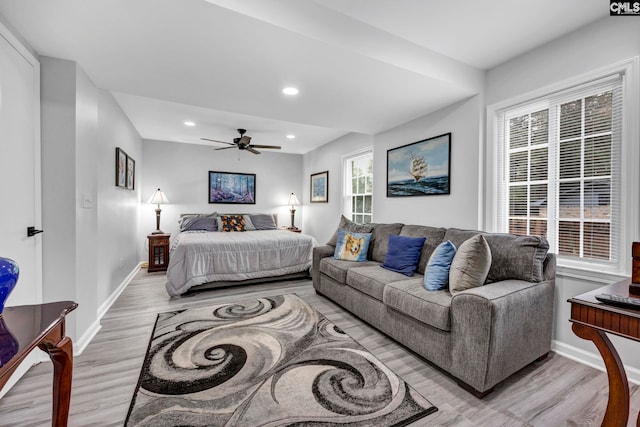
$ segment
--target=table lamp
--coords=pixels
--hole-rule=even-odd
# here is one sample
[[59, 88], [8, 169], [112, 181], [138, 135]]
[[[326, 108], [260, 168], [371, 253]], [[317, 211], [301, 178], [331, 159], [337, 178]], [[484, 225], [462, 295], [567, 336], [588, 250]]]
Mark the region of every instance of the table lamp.
[[288, 204], [291, 208], [291, 226], [287, 228], [292, 229], [296, 229], [298, 228], [294, 225], [295, 213], [295, 206], [300, 205], [299, 201], [294, 193], [291, 193]]
[[151, 197], [148, 201], [148, 203], [157, 205], [157, 208], [155, 209], [156, 215], [156, 230], [150, 234], [163, 234], [163, 231], [160, 230], [160, 212], [161, 214], [160, 204], [168, 204], [169, 201], [165, 194], [158, 188]]

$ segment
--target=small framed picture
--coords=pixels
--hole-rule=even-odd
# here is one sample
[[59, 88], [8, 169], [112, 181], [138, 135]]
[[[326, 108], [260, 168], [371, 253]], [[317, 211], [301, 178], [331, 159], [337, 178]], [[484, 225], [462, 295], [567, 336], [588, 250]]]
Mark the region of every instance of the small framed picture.
[[126, 188], [127, 186], [127, 154], [121, 149], [118, 146], [116, 149], [116, 157], [115, 161], [116, 165], [115, 170], [115, 184], [117, 187]]
[[126, 188], [130, 190], [134, 190], [135, 188], [135, 160], [127, 155], [126, 178]]
[[328, 171], [316, 173], [311, 175], [310, 186], [310, 201], [313, 203], [328, 203]]

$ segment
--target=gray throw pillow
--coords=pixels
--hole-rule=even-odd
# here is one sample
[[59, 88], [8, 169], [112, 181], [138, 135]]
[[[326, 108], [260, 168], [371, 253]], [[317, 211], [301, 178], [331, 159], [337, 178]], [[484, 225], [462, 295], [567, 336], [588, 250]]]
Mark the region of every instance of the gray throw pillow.
[[[383, 223], [377, 223], [375, 224], [369, 224], [373, 227], [372, 232], [372, 238], [369, 250], [368, 259], [383, 263], [388, 250], [389, 237], [392, 235], [398, 235], [404, 224], [398, 223], [385, 224]], [[415, 237], [414, 235], [409, 237]]]
[[253, 214], [249, 216], [252, 224], [256, 230], [273, 230], [277, 228], [277, 226], [272, 215], [268, 214]]
[[336, 230], [330, 240], [325, 244], [335, 247], [337, 243], [338, 237], [338, 228], [348, 232], [363, 233], [372, 233], [373, 226], [369, 224], [358, 224], [348, 219], [342, 215], [338, 226]]
[[531, 235], [524, 236], [502, 233], [488, 233], [479, 231], [450, 228], [446, 231], [444, 240], [451, 240], [454, 245], [459, 246], [466, 240], [477, 234], [482, 234], [489, 245], [493, 261], [487, 277], [487, 283], [511, 279], [523, 280], [533, 282], [539, 282], [544, 280], [544, 263], [549, 247], [548, 241], [543, 237]]
[[215, 217], [205, 216], [185, 216], [181, 218], [180, 227], [180, 232], [187, 231], [194, 231], [198, 230], [211, 231], [217, 231], [217, 222]]
[[243, 216], [245, 224], [245, 231], [255, 231], [256, 229], [251, 219], [251, 215], [245, 214]]
[[462, 243], [456, 253], [451, 264], [449, 275], [449, 288], [452, 295], [456, 294], [467, 289], [481, 286], [485, 283], [491, 265], [492, 257], [490, 249], [488, 244], [483, 236], [479, 234]]

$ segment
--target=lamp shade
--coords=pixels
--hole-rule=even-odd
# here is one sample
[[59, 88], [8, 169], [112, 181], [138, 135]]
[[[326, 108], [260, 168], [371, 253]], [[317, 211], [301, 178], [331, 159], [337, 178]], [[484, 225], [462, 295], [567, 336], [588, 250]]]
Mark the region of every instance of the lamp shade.
[[301, 204], [294, 193], [291, 193], [288, 204], [290, 206], [296, 206]]
[[164, 193], [158, 188], [153, 194], [149, 200], [148, 199], [148, 203], [153, 204], [166, 204], [170, 203], [168, 199]]

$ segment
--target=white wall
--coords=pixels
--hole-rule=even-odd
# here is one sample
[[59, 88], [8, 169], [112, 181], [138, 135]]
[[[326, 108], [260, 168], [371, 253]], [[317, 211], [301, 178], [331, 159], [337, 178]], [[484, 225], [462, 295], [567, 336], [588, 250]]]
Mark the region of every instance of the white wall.
[[582, 28], [494, 68], [487, 73], [486, 103], [488, 105], [582, 74], [640, 54], [640, 24], [638, 20], [615, 17], [608, 17]]
[[[216, 211], [223, 213], [278, 213], [278, 225], [290, 225], [290, 214], [287, 205], [290, 193], [294, 192], [300, 200], [304, 189], [302, 175], [302, 155], [275, 153], [264, 150], [258, 155], [233, 149], [229, 150], [215, 151], [211, 146], [151, 140], [144, 140], [142, 146], [142, 156], [144, 160], [144, 174], [141, 180], [141, 192], [139, 245], [144, 252], [143, 259], [147, 259], [146, 248], [146, 235], [156, 229], [155, 206], [146, 203], [156, 189], [160, 187], [171, 203], [161, 206], [161, 230], [175, 235], [178, 231], [178, 218], [181, 213], [208, 213]], [[256, 174], [256, 204], [208, 204], [208, 171], [220, 171]], [[300, 226], [303, 222], [304, 209], [296, 209], [296, 225]]]
[[[140, 180], [144, 170], [144, 159], [142, 153], [142, 141], [138, 133], [111, 94], [103, 90], [98, 90], [99, 111], [98, 118], [99, 136], [98, 134], [97, 159], [101, 160], [96, 164], [97, 180], [97, 230], [99, 238], [98, 253], [98, 304], [103, 304], [127, 277], [140, 261], [146, 257], [139, 246], [139, 219], [138, 215], [141, 192]], [[115, 147], [119, 147], [136, 161], [135, 191], [131, 191], [115, 186]]]
[[[305, 206], [305, 228], [322, 243], [326, 242], [336, 229], [342, 210], [341, 200], [342, 188], [342, 156], [368, 146], [374, 146], [374, 183], [373, 222], [390, 222], [476, 229], [479, 225], [481, 208], [479, 194], [481, 188], [479, 159], [482, 145], [483, 111], [481, 94], [373, 136], [357, 134], [350, 134], [305, 155], [305, 178], [308, 182], [310, 174], [329, 169], [329, 204], [309, 204]], [[386, 150], [449, 132], [452, 132], [451, 155], [451, 195], [445, 195], [397, 198], [387, 198], [386, 193]]]
[[[97, 181], [96, 168], [99, 160], [97, 156], [98, 138], [98, 90], [83, 70], [76, 65], [75, 69], [76, 79], [75, 99], [76, 103], [75, 126], [76, 131], [75, 140], [75, 186], [69, 190], [74, 192], [75, 221], [76, 231], [75, 235], [76, 259], [75, 300], [80, 303], [76, 312], [76, 323], [78, 338], [88, 329], [89, 325], [95, 324], [98, 305], [97, 293], [98, 289], [97, 283], [98, 279], [97, 272], [99, 242], [97, 228], [97, 212], [95, 204], [97, 189]], [[91, 204], [85, 204], [84, 200], [90, 200]]]
[[[487, 75], [487, 89], [486, 93], [487, 105], [503, 102], [512, 98], [523, 96], [529, 92], [543, 88], [619, 62], [640, 55], [640, 27], [637, 20], [621, 19], [617, 17], [609, 17], [583, 28], [490, 70]], [[560, 266], [556, 283], [555, 315], [554, 324], [554, 345], [557, 350], [569, 356], [579, 358], [590, 363], [601, 365], [600, 357], [592, 343], [579, 338], [571, 331], [569, 319], [570, 309], [567, 299], [618, 280], [620, 276], [570, 271]], [[636, 381], [640, 380], [640, 359], [639, 344], [614, 337], [613, 341], [624, 363], [630, 367], [630, 377]], [[632, 211], [631, 229], [624, 231], [630, 238], [637, 241], [639, 237], [636, 232], [639, 220], [637, 205]], [[633, 145], [637, 154], [638, 139], [625, 142]], [[493, 166], [489, 157], [486, 171], [491, 171]], [[638, 121], [638, 117], [631, 117], [630, 120]], [[640, 159], [634, 159], [636, 166]], [[619, 273], [628, 275], [629, 271]]]
[[[60, 300], [76, 300], [76, 222], [75, 187], [76, 183], [75, 156], [76, 72], [74, 63], [41, 56], [41, 122], [42, 132], [41, 139], [42, 161], [42, 224], [45, 231], [42, 236], [43, 246], [43, 298], [45, 302]], [[76, 338], [76, 313], [69, 316], [67, 323], [67, 334]]]
[[[480, 184], [478, 180], [480, 166], [478, 162], [481, 147], [482, 99], [480, 94], [473, 97], [379, 134], [375, 135], [374, 168], [374, 221], [383, 223], [396, 222], [411, 224], [477, 229], [479, 224], [479, 192]], [[386, 186], [387, 150], [414, 142], [444, 134], [452, 132], [451, 141], [451, 167], [450, 174], [451, 190], [449, 195], [440, 195], [413, 197], [386, 197]]]
[[112, 297], [113, 292], [138, 264], [141, 255], [137, 251], [139, 190], [124, 192], [115, 188], [115, 146], [122, 144], [130, 155], [141, 157], [141, 140], [111, 95], [96, 88], [84, 71], [73, 62], [54, 58], [41, 57], [42, 163], [43, 227], [46, 231], [43, 235], [43, 284], [45, 301], [69, 299], [78, 302], [79, 306], [67, 319], [67, 332], [77, 345], [85, 345], [98, 328], [98, 309]]
[[[342, 156], [355, 152], [368, 147], [373, 147], [373, 137], [369, 135], [351, 133], [304, 155], [304, 182], [303, 197], [301, 201], [304, 205], [304, 216], [303, 229], [305, 233], [314, 236], [321, 245], [328, 241], [337, 228], [342, 210], [343, 181]], [[328, 192], [328, 203], [310, 203], [310, 174], [329, 171]]]

